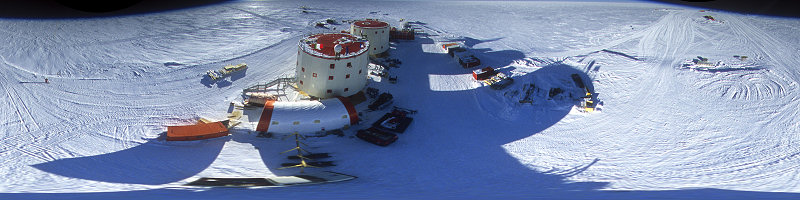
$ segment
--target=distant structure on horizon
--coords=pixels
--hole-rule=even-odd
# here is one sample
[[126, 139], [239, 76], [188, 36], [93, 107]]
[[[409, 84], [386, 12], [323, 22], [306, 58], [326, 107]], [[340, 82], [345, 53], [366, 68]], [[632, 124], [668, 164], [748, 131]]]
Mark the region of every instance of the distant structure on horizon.
[[369, 49], [369, 56], [382, 57], [388, 54], [390, 35], [390, 27], [388, 23], [373, 19], [365, 19], [367, 20], [355, 21], [351, 26], [350, 33], [354, 35], [359, 36], [368, 40], [370, 44]]
[[314, 34], [300, 40], [299, 44], [296, 70], [297, 84], [298, 88], [312, 97], [323, 99], [339, 96], [347, 97], [355, 94], [359, 92], [366, 86], [369, 60], [367, 52], [369, 49], [370, 42], [350, 34], [342, 33], [325, 33], [321, 34]]

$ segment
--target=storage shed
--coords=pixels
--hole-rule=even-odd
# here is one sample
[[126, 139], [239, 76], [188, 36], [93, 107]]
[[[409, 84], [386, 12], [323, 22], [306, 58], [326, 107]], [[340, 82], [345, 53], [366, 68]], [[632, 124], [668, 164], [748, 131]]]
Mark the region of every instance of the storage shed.
[[167, 136], [166, 141], [181, 141], [200, 140], [219, 137], [226, 136], [230, 133], [229, 132], [226, 126], [223, 122], [215, 122], [209, 123], [199, 122], [195, 125], [177, 126], [168, 126]]
[[489, 67], [486, 67], [484, 68], [473, 70], [473, 78], [479, 81], [483, 80], [488, 79], [497, 74], [495, 70], [493, 68]]

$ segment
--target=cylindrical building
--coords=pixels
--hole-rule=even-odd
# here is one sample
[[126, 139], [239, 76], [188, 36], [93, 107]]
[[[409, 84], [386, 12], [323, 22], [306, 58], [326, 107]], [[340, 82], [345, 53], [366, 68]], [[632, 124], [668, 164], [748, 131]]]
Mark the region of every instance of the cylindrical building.
[[388, 23], [372, 19], [365, 20], [359, 21], [354, 22], [351, 26], [350, 33], [354, 35], [360, 36], [367, 39], [370, 42], [369, 53], [370, 56], [375, 56], [380, 57], [386, 53], [388, 53], [389, 46], [390, 32], [390, 27]]
[[366, 52], [368, 51], [369, 42], [349, 34], [337, 33], [327, 33], [325, 34], [315, 34], [302, 39], [299, 43], [296, 71], [297, 81], [297, 85], [300, 90], [305, 92], [310, 96], [324, 99], [339, 96], [347, 97], [357, 93], [365, 87], [367, 82], [368, 66], [368, 56]]

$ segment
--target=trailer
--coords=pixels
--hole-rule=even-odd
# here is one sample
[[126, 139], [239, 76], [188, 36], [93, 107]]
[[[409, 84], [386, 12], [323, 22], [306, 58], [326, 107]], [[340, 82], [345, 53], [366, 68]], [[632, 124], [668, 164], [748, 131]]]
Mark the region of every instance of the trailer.
[[457, 60], [462, 67], [465, 68], [470, 68], [478, 66], [482, 63], [480, 61], [478, 58], [471, 54], [467, 55], [463, 55], [459, 56]]
[[498, 90], [504, 89], [506, 87], [512, 84], [514, 80], [511, 78], [500, 72], [499, 72], [490, 78], [482, 81], [483, 82], [488, 85], [493, 89]]
[[480, 81], [491, 78], [493, 76], [498, 73], [492, 68], [490, 67], [486, 67], [484, 68], [473, 70], [473, 78], [478, 81]]
[[241, 71], [246, 69], [247, 67], [248, 66], [244, 63], [240, 63], [242, 64], [234, 65], [228, 65], [219, 70], [216, 71], [212, 70], [207, 71], [207, 75], [213, 80], [217, 80], [226, 77], [235, 72]]

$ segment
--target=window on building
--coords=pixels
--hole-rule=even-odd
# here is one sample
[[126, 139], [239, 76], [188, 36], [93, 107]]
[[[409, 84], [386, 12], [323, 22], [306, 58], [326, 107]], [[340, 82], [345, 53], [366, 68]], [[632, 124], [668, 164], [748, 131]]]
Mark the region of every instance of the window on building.
[[315, 77], [316, 79], [317, 75], [316, 73], [312, 73], [312, 77]]
[[363, 73], [362, 72], [361, 68], [359, 71], [359, 74]]
[[348, 62], [347, 65], [348, 68], [352, 68], [352, 66], [351, 62]]
[[374, 47], [373, 50], [376, 50], [376, 47]]
[[334, 80], [334, 76], [329, 76], [328, 80]]
[[375, 31], [375, 34], [379, 33], [377, 32], [379, 31]]
[[348, 92], [349, 90], [349, 88], [344, 88], [344, 92]]
[[305, 71], [304, 67], [301, 67], [301, 71], [304, 72], [305, 72]]
[[301, 80], [299, 81], [300, 85], [303, 85], [303, 81]]
[[332, 93], [332, 91], [333, 90], [329, 89], [325, 92], [328, 93]]
[[335, 68], [335, 64], [330, 64], [330, 69], [334, 69]]

